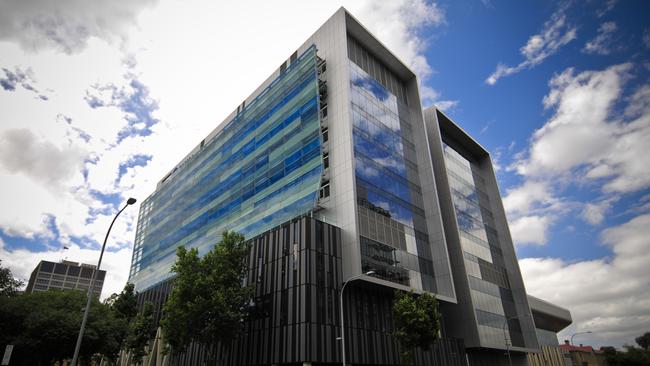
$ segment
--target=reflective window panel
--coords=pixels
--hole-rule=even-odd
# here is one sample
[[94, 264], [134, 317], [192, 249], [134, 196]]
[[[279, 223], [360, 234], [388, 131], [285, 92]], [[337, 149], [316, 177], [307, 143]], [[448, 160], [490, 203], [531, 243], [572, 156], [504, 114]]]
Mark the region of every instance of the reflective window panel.
[[250, 238], [294, 217], [309, 212], [316, 204], [322, 170], [320, 127], [318, 112], [318, 92], [316, 47], [312, 46], [293, 62], [263, 91], [251, 102], [238, 108], [238, 113], [213, 137], [200, 143], [200, 149], [183, 161], [141, 205], [130, 277], [139, 292], [170, 277], [170, 270], [175, 258], [176, 248], [182, 245], [188, 248], [198, 248], [200, 254], [206, 253], [220, 240], [223, 230], [234, 230]]

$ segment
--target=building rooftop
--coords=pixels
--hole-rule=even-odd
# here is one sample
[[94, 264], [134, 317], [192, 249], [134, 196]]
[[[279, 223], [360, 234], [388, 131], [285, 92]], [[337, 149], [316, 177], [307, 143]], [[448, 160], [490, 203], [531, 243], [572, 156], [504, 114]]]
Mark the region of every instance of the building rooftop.
[[579, 352], [596, 353], [600, 353], [604, 351], [595, 349], [591, 346], [585, 346], [581, 344], [579, 346], [571, 345], [568, 340], [565, 340], [565, 344], [558, 346], [564, 350], [571, 352]]

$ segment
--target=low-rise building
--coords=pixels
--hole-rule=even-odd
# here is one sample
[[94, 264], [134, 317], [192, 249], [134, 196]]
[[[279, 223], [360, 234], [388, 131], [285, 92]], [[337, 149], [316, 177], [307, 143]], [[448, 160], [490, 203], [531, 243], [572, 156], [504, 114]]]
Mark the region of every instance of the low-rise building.
[[[96, 266], [88, 264], [74, 262], [63, 260], [58, 263], [42, 260], [33, 271], [30, 277], [25, 293], [27, 294], [35, 292], [51, 290], [88, 290], [93, 275], [96, 270]], [[96, 277], [93, 293], [99, 297], [103, 287], [106, 271], [99, 270]]]
[[577, 346], [573, 345], [566, 339], [565, 343], [559, 346], [568, 356], [571, 362], [568, 366], [605, 366], [607, 363], [603, 350], [596, 350], [591, 346], [584, 346], [582, 343]]

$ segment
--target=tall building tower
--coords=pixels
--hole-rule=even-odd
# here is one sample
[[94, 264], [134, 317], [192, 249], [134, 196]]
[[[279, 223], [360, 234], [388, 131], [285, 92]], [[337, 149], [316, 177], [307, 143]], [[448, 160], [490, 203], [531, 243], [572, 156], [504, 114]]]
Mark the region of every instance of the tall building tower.
[[[88, 264], [73, 262], [64, 260], [58, 263], [42, 260], [33, 271], [30, 277], [25, 293], [30, 293], [51, 290], [80, 290], [87, 291], [90, 286], [93, 274], [96, 270], [96, 266]], [[99, 270], [93, 290], [94, 295], [100, 297], [106, 273], [106, 270]]]
[[[436, 293], [444, 312], [443, 340], [432, 351], [416, 353], [418, 364], [466, 365], [464, 341], [476, 363], [486, 354], [493, 363], [508, 362], [502, 350], [510, 349], [515, 363], [525, 362], [525, 352], [538, 347], [525, 293], [488, 154], [470, 138], [441, 133], [438, 119], [424, 119], [416, 75], [342, 7], [302, 45], [254, 92], [159, 182], [155, 192], [141, 203], [130, 276], [142, 298], [162, 303], [168, 292], [176, 248], [182, 245], [207, 253], [225, 230], [236, 230], [252, 241], [249, 280], [256, 282], [255, 303], [259, 311], [231, 350], [222, 355], [231, 364], [341, 363], [341, 320], [337, 312], [342, 284], [351, 279], [343, 298], [347, 360], [351, 364], [399, 364], [398, 350], [392, 335], [392, 297], [395, 290]], [[466, 228], [459, 208], [466, 203], [453, 197], [452, 174], [471, 175], [473, 163], [483, 179], [493, 217], [469, 216], [482, 231]], [[178, 363], [189, 364], [201, 361], [189, 351]], [[444, 160], [464, 158], [465, 171]], [[498, 337], [502, 323], [510, 335]], [[471, 233], [480, 243], [465, 240]]]
[[[449, 334], [464, 339], [472, 365], [488, 359], [502, 360], [502, 349], [518, 352], [530, 352], [539, 348], [532, 316], [509, 230], [491, 159], [489, 153], [442, 112], [433, 107], [424, 111], [425, 121], [445, 230], [445, 236], [451, 259], [454, 282], [457, 293], [457, 304], [443, 304]], [[524, 357], [517, 352], [515, 358]]]

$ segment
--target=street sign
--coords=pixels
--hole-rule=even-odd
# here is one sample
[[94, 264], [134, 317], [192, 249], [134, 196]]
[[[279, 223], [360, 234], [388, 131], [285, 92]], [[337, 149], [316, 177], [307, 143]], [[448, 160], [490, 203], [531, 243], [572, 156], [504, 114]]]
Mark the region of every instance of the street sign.
[[5, 350], [1, 365], [4, 366], [9, 365], [10, 359], [14, 345], [7, 345], [5, 349]]

